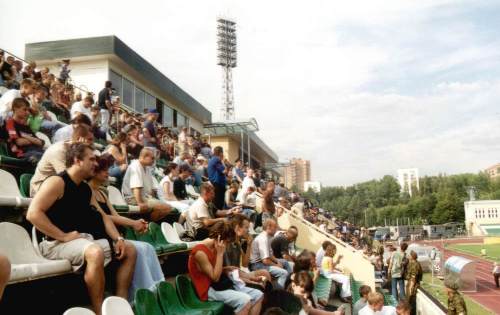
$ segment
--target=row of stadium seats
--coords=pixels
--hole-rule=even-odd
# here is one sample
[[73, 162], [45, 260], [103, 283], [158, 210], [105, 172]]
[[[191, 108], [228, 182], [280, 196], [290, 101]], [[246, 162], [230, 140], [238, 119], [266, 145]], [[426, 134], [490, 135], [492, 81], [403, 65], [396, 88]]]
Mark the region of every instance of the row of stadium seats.
[[196, 294], [192, 283], [188, 276], [181, 275], [176, 276], [176, 288], [171, 284], [167, 282], [163, 282], [158, 285], [155, 292], [144, 289], [140, 289], [136, 292], [134, 309], [136, 315], [164, 315], [175, 314], [210, 315], [217, 315], [222, 313], [225, 305], [221, 302], [209, 301], [201, 301]]
[[[112, 296], [105, 299], [102, 306], [102, 315], [134, 315], [133, 311], [127, 300], [116, 296]], [[67, 310], [63, 315], [95, 315], [94, 312], [86, 308], [79, 307], [75, 307]]]

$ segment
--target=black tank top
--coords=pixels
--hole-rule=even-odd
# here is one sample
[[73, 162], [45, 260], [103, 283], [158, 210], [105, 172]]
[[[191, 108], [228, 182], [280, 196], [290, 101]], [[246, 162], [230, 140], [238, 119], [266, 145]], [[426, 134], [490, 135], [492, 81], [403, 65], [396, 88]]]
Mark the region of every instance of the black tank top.
[[63, 179], [64, 183], [64, 195], [54, 203], [46, 213], [51, 222], [64, 232], [79, 231], [77, 232], [91, 234], [96, 240], [104, 238], [109, 239], [106, 232], [102, 215], [90, 204], [92, 193], [91, 189], [87, 183], [83, 182], [78, 185], [71, 179], [66, 171], [56, 175]]

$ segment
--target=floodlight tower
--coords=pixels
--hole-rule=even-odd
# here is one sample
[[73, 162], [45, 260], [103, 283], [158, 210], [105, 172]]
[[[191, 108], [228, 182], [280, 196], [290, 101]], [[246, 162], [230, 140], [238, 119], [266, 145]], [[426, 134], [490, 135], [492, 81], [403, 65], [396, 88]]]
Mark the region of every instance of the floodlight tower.
[[237, 64], [236, 23], [233, 21], [221, 18], [217, 18], [217, 33], [218, 55], [218, 59], [217, 64], [222, 67], [223, 73], [223, 91], [222, 95], [223, 97], [221, 107], [221, 116], [222, 120], [234, 120], [235, 116], [234, 101], [232, 75], [232, 68], [235, 68]]

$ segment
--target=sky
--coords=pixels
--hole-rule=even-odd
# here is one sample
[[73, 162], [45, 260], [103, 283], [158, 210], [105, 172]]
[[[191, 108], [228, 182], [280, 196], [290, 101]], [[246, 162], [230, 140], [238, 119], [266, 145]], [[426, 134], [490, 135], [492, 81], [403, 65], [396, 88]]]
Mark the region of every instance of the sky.
[[222, 71], [216, 64], [216, 17], [232, 18], [237, 22], [238, 46], [238, 67], [233, 70], [236, 118], [256, 117], [260, 128], [258, 135], [285, 161], [297, 157], [311, 160], [312, 180], [321, 181], [323, 185], [346, 185], [381, 177], [386, 174], [396, 175], [397, 169], [417, 167], [422, 175], [450, 174], [479, 171], [500, 161], [500, 35], [500, 1], [424, 1], [313, 1], [190, 1], [145, 0], [141, 1], [36, 1], [0, 1], [0, 47], [24, 57], [24, 43], [108, 35], [117, 36], [211, 111], [215, 120], [219, 119], [222, 90]]

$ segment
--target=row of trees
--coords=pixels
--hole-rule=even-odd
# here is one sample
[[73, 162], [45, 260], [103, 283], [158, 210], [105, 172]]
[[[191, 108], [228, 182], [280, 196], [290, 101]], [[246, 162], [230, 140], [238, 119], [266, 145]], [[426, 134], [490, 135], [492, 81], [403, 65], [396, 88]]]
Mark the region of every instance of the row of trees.
[[420, 189], [412, 188], [413, 194], [410, 198], [408, 193], [402, 192], [397, 181], [393, 176], [387, 175], [379, 180], [374, 180], [345, 187], [324, 187], [319, 194], [310, 190], [304, 193], [304, 197], [311, 199], [313, 203], [330, 212], [336, 217], [360, 225], [372, 226], [383, 225], [393, 225], [397, 222], [407, 224], [440, 224], [448, 222], [460, 222], [464, 220], [464, 201], [469, 200], [468, 187], [474, 186], [477, 199], [500, 199], [500, 181], [491, 178], [485, 173], [469, 174], [426, 176], [420, 179], [419, 183]]

